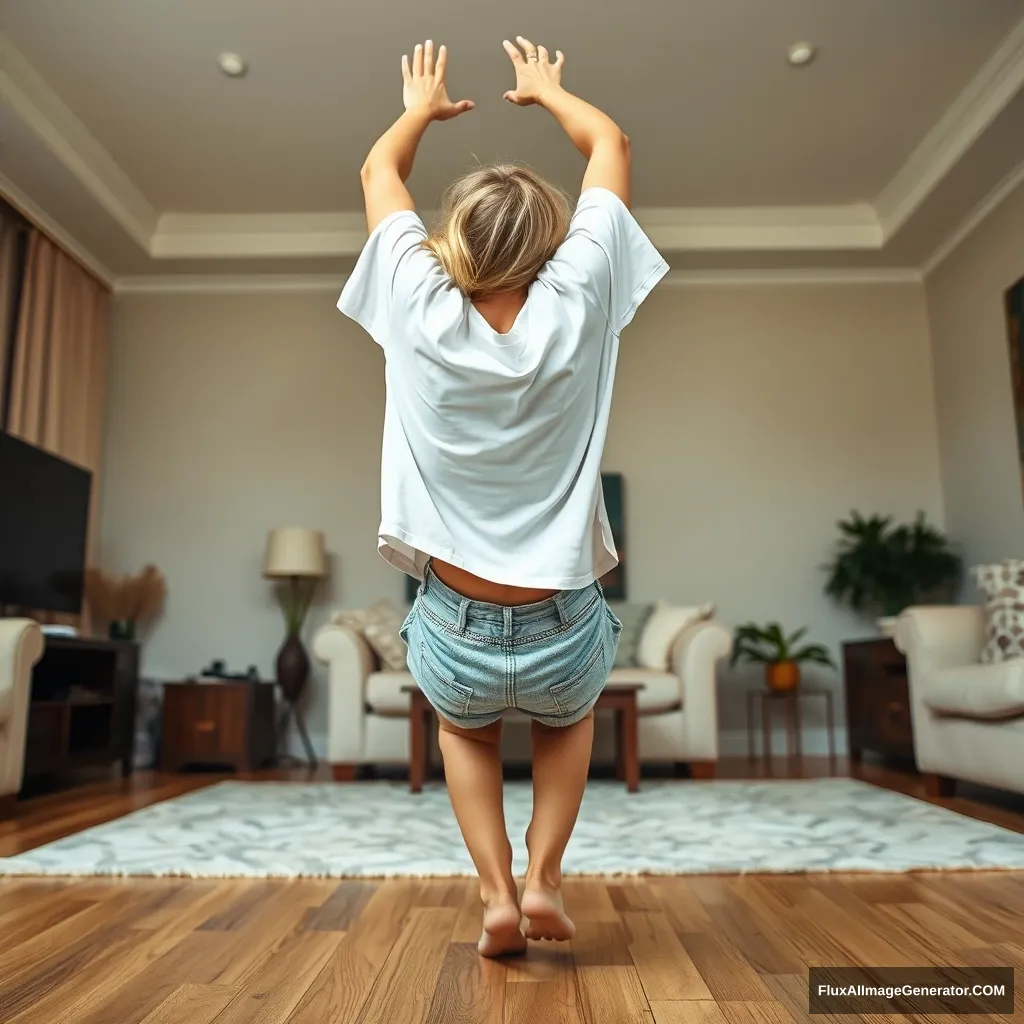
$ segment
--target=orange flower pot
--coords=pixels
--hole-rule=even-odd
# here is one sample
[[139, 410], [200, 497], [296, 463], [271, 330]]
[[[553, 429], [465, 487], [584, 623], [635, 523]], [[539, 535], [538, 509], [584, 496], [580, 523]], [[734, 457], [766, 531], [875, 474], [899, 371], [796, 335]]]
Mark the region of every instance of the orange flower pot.
[[796, 662], [790, 661], [777, 662], [765, 665], [766, 686], [773, 692], [787, 692], [797, 688], [800, 681], [800, 667]]

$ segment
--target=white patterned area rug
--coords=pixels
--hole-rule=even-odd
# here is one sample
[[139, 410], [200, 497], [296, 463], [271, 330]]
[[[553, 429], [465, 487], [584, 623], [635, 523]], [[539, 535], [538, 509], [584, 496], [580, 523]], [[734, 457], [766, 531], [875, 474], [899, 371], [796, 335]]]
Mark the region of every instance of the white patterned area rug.
[[[919, 870], [1024, 869], [1024, 836], [906, 796], [849, 779], [781, 781], [647, 782], [631, 796], [621, 783], [598, 781], [588, 786], [578, 824], [563, 862], [566, 874], [705, 874], [830, 872], [901, 872]], [[442, 784], [433, 784], [414, 796], [403, 783], [379, 782], [349, 784], [228, 781], [161, 803], [0, 862], [0, 874], [225, 877], [338, 877], [459, 876], [474, 874]], [[526, 867], [524, 837], [532, 802], [529, 781], [506, 784], [505, 808], [518, 874]]]

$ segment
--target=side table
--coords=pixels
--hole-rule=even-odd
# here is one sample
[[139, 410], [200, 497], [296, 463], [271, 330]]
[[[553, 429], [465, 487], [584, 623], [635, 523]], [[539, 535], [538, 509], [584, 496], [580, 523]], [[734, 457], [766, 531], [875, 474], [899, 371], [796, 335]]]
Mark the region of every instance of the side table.
[[770, 767], [772, 755], [772, 712], [774, 707], [781, 704], [784, 711], [786, 727], [786, 756], [802, 757], [801, 715], [800, 700], [805, 697], [823, 697], [825, 704], [830, 773], [835, 775], [837, 766], [835, 745], [833, 701], [833, 693], [830, 689], [799, 686], [792, 691], [779, 692], [763, 689], [754, 689], [747, 692], [747, 717], [748, 759], [752, 762], [756, 759], [755, 742], [755, 705], [760, 702], [760, 722], [763, 739], [763, 758]]
[[276, 748], [275, 711], [275, 687], [268, 683], [245, 681], [201, 682], [188, 680], [164, 684], [161, 768], [165, 771], [178, 771], [188, 765], [231, 766], [240, 771], [251, 771], [274, 761]]

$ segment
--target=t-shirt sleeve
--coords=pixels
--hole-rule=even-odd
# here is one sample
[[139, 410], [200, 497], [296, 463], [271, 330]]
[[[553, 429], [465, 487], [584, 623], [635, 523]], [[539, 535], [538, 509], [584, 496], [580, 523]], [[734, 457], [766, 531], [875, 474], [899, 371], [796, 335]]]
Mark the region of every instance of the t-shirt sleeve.
[[428, 234], [420, 217], [413, 211], [404, 210], [394, 212], [381, 221], [370, 235], [343, 289], [337, 304], [340, 311], [361, 325], [378, 345], [385, 346], [390, 330], [393, 307], [397, 296], [407, 289], [409, 284], [437, 267], [436, 257], [421, 246]]
[[579, 200], [566, 239], [549, 265], [555, 271], [583, 277], [581, 283], [593, 290], [616, 336], [629, 324], [639, 306], [668, 270], [668, 265], [625, 205], [616, 194], [604, 188], [592, 187], [584, 191]]

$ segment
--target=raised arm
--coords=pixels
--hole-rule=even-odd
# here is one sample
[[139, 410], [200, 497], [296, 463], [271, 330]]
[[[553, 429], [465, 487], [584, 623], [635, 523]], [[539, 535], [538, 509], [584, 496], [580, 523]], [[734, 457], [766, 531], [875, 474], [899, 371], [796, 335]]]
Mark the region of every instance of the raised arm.
[[419, 142], [431, 122], [450, 119], [473, 108], [474, 104], [467, 100], [454, 103], [448, 97], [446, 86], [447, 51], [445, 45], [440, 46], [435, 63], [433, 41], [427, 40], [425, 44], [416, 44], [411, 65], [407, 55], [402, 56], [403, 98], [405, 111], [372, 147], [361, 169], [361, 177], [368, 227], [371, 233], [382, 220], [398, 210], [415, 210], [413, 199], [405, 184], [411, 172]]
[[628, 208], [630, 201], [630, 146], [628, 138], [610, 117], [586, 101], [564, 89], [560, 83], [565, 54], [556, 49], [556, 60], [552, 63], [546, 48], [537, 46], [523, 37], [517, 36], [518, 47], [506, 40], [503, 45], [513, 64], [516, 74], [516, 88], [505, 93], [505, 98], [518, 105], [540, 105], [552, 114], [588, 162], [582, 185], [583, 190], [592, 187], [602, 187], [616, 194]]

